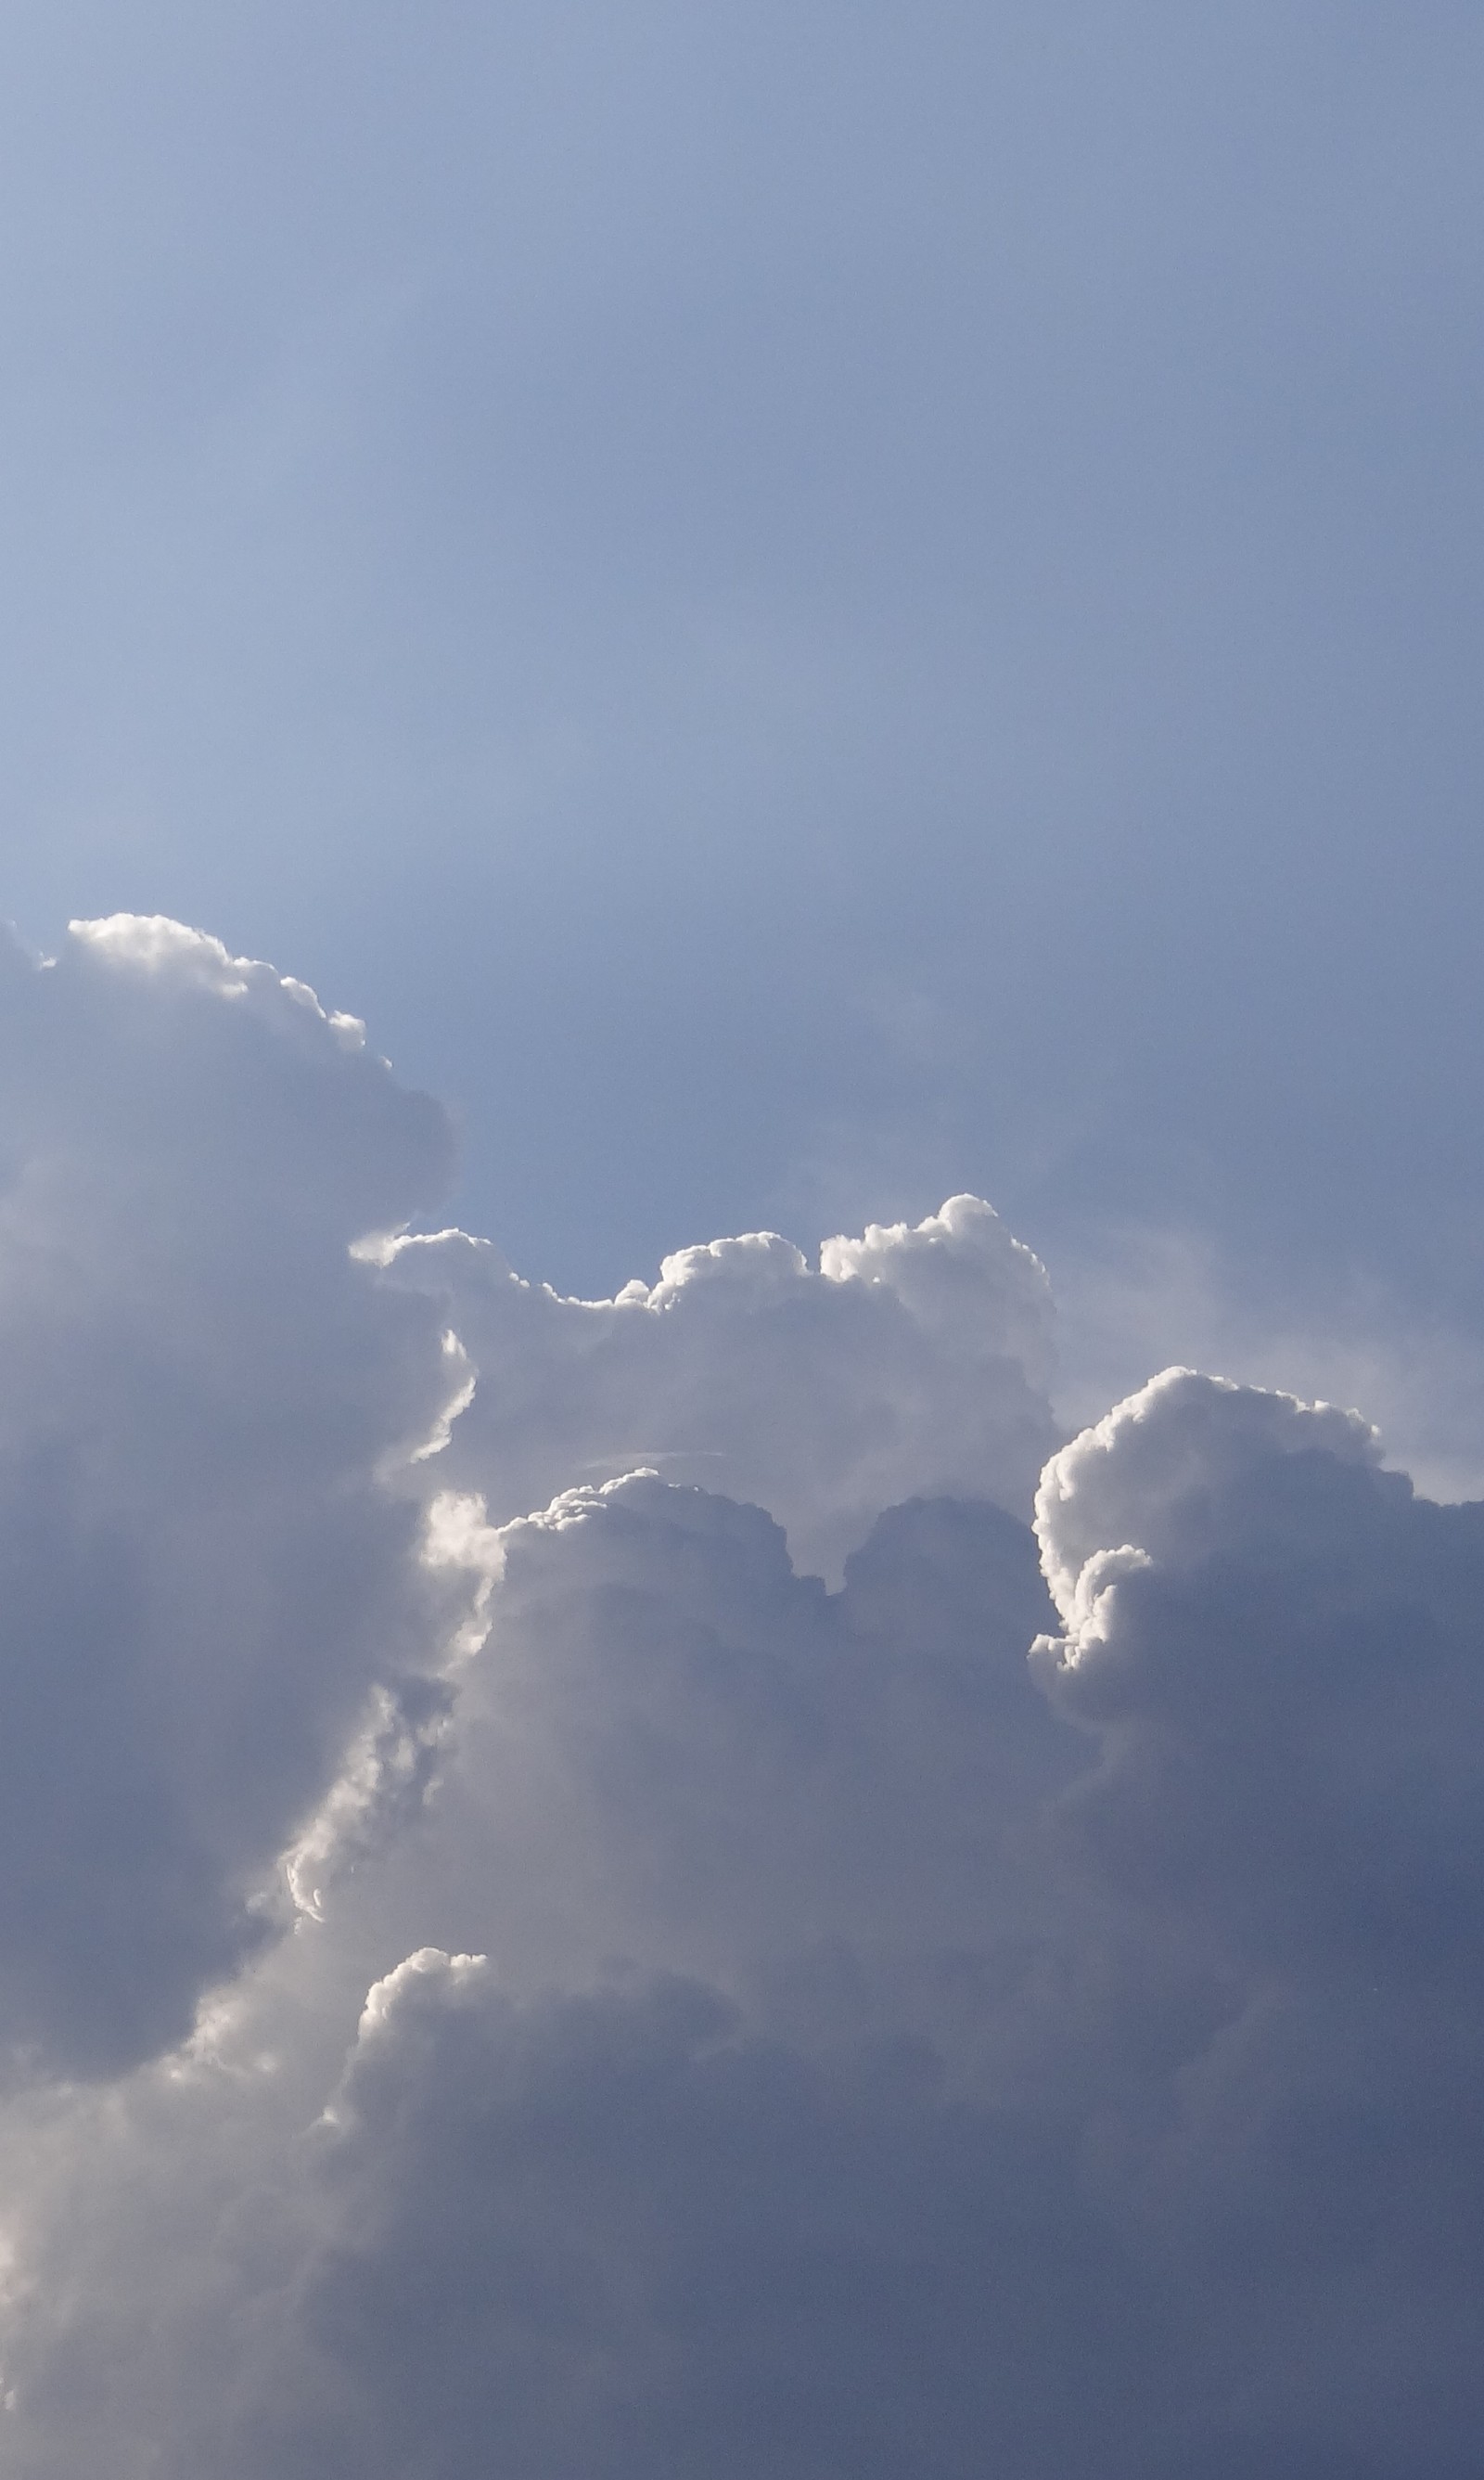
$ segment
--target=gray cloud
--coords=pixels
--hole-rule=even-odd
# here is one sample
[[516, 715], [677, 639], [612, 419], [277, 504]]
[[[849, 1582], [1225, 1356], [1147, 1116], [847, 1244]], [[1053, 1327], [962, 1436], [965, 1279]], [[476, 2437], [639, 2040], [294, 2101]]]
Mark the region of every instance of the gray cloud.
[[[123, 2480], [473, 2480], [499, 2467], [541, 2480], [972, 2480], [988, 2467], [1031, 2480], [1462, 2480], [1477, 2453], [1484, 2170], [1475, 2102], [1484, 1928], [1484, 1510], [1420, 1500], [1358, 1414], [1171, 1370], [1049, 1458], [1032, 1529], [992, 1496], [1043, 1422], [1044, 1279], [977, 1201], [804, 1258], [776, 1238], [714, 1243], [612, 1303], [579, 1304], [526, 1286], [463, 1236], [377, 1246], [443, 1175], [443, 1124], [306, 994], [174, 925], [124, 922], [79, 935], [53, 968], [6, 957], [0, 1547], [8, 1580], [0, 2000], [19, 2080], [0, 2109], [0, 2445], [18, 2480], [106, 2468]], [[602, 1479], [625, 1409], [685, 1467], [729, 1457], [761, 1505], [648, 1471]], [[276, 1939], [254, 1908], [285, 1846], [307, 1913]], [[857, 1537], [836, 1590], [790, 1558], [794, 1546]]]
[[[473, 2478], [497, 2455], [532, 2475], [969, 2473], [1285, 2476], [1463, 2474], [1477, 2425], [1481, 2149], [1475, 2128], [1479, 1512], [1417, 1503], [1354, 1418], [1173, 1373], [1064, 1452], [1042, 1496], [1046, 1552], [1068, 1625], [1051, 1632], [1021, 1526], [990, 1507], [923, 1501], [883, 1517], [835, 1596], [793, 1573], [762, 1513], [645, 1478], [575, 1493], [499, 1537], [486, 1642], [463, 1671], [447, 1780], [421, 1825], [328, 1897], [325, 1916], [257, 1970], [190, 2058], [134, 2080], [123, 2112], [65, 2131], [66, 2172], [30, 2169], [11, 2324], [17, 2471], [50, 2477], [96, 2455], [101, 2403], [119, 2470]], [[92, 2264], [59, 2331], [51, 2289], [82, 2225]]]
[[562, 1497], [545, 1513], [483, 1537], [499, 1575], [488, 1607], [489, 1640], [458, 1682], [454, 1737], [428, 1826], [326, 1899], [332, 1937], [363, 1959], [360, 1985], [421, 1942], [491, 1950], [509, 1988], [582, 1985], [610, 1968], [684, 1972], [719, 1984], [791, 2024], [858, 2007], [870, 2023], [899, 1979], [949, 2036], [958, 1978], [1001, 1931], [1018, 1941], [1034, 1899], [1016, 1837], [1038, 1796], [1066, 1781], [1082, 1752], [1030, 1686], [1024, 1649], [1050, 1614], [1027, 1528], [989, 1505], [924, 1500], [891, 1511], [850, 1563], [840, 1594], [792, 1571], [781, 1532], [762, 1511], [641, 1476]]
[[[424, 1950], [373, 1991], [320, 2164], [330, 2216], [294, 2304], [307, 2350], [352, 2379], [355, 2428], [315, 2441], [328, 2470], [472, 2475], [485, 2468], [493, 2438], [518, 2468], [535, 2473], [786, 2474], [937, 2472], [1092, 2470], [1088, 2415], [1127, 2406], [1150, 2373], [1145, 2296], [1081, 2193], [1068, 2133], [945, 2096], [931, 2052], [883, 2044], [838, 2064], [754, 2033], [705, 1986], [675, 1979], [512, 2006], [485, 1966]], [[264, 2430], [265, 2468], [312, 2468], [294, 2419]], [[1026, 2380], [1075, 2350], [1079, 2382], [1057, 2398]]]
[[[1172, 1372], [1055, 1459], [1040, 1495], [1041, 1546], [1064, 1624], [1036, 1647], [1034, 1675], [1079, 1733], [1044, 1744], [1011, 1643], [1033, 1612], [986, 1511], [908, 1509], [883, 1524], [837, 1601], [801, 1604], [739, 1516], [637, 1483], [511, 1529], [469, 1747], [500, 1810], [499, 1703], [538, 1778], [512, 1829], [549, 1893], [563, 1850], [600, 1942], [627, 1920], [657, 1929], [641, 1982], [602, 1992], [547, 1911], [545, 1972], [588, 1995], [541, 1998], [508, 1870], [492, 1873], [486, 1967], [420, 1958], [380, 1990], [351, 2060], [322, 2161], [328, 2217], [296, 2293], [307, 2329], [392, 2440], [386, 2468], [473, 2473], [489, 2425], [508, 2416], [522, 2467], [554, 2473], [741, 2470], [1119, 2473], [1462, 2474], [1477, 2433], [1483, 2157], [1473, 2098], [1479, 2030], [1482, 1511], [1418, 1502], [1356, 1416]], [[468, 2348], [423, 2393], [442, 2277], [459, 2296]], [[815, 1676], [814, 1728], [799, 1728], [798, 1673]], [[753, 1607], [755, 1649], [739, 1663], [739, 1614]]]
[[186, 2033], [202, 1986], [232, 1969], [267, 1931], [253, 1900], [285, 1835], [336, 1773], [346, 1728], [374, 1678], [397, 1686], [436, 1659], [444, 1598], [417, 1560], [417, 1519], [380, 1485], [378, 1467], [430, 1428], [449, 1385], [434, 1317], [416, 1302], [379, 1298], [373, 1273], [346, 1253], [365, 1228], [401, 1220], [447, 1178], [448, 1136], [436, 1107], [399, 1091], [351, 1022], [325, 1017], [308, 992], [170, 923], [82, 924], [53, 965], [0, 950], [0, 2043], [89, 2071], [123, 2064]]
[[1474, 1821], [1484, 1742], [1484, 1508], [1417, 1501], [1405, 1476], [1379, 1469], [1377, 1441], [1355, 1415], [1170, 1371], [1052, 1460], [1040, 1490], [1038, 1527], [1066, 1633], [1042, 1641], [1034, 1658], [1055, 1704], [1099, 1735], [1103, 1759], [1071, 1805], [1108, 1866], [1167, 1906], [1194, 1905], [1208, 1945], [1224, 1924], [1234, 1951], [1262, 1966], [1420, 1976], [1451, 1971], [1484, 1926], [1484, 1841]]

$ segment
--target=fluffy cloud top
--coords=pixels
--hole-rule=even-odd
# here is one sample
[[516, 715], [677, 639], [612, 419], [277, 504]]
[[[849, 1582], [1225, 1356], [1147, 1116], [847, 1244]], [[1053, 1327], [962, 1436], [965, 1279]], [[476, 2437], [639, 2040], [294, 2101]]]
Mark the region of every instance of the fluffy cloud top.
[[436, 1299], [483, 1378], [440, 1466], [441, 1484], [477, 1488], [497, 1522], [544, 1505], [572, 1483], [612, 1477], [639, 1464], [768, 1509], [785, 1524], [799, 1563], [835, 1574], [877, 1512], [913, 1493], [981, 1495], [1028, 1514], [1036, 1478], [1059, 1436], [1048, 1404], [1052, 1310], [1044, 1270], [982, 1200], [958, 1196], [916, 1227], [871, 1226], [863, 1238], [827, 1240], [816, 1271], [791, 1243], [766, 1232], [715, 1242], [669, 1256], [653, 1288], [634, 1281], [613, 1302], [576, 1302], [516, 1278], [490, 1245], [456, 1233], [401, 1242], [391, 1263], [396, 1280]]
[[[1028, 1470], [1051, 1436], [1041, 1273], [976, 1201], [804, 1257], [767, 1236], [690, 1251], [610, 1304], [572, 1303], [521, 1283], [477, 1242], [390, 1238], [443, 1175], [444, 1126], [307, 994], [172, 925], [117, 923], [81, 933], [54, 968], [5, 957], [0, 1340], [7, 1361], [0, 1552], [8, 1572], [0, 1989], [13, 2090], [0, 2112], [2, 2466], [20, 2480], [482, 2480], [494, 2468], [535, 2480], [1464, 2480], [1484, 2420], [1484, 2151], [1475, 2098], [1484, 2024], [1484, 1510], [1418, 1500], [1359, 1416], [1172, 1370], [1047, 1459], [1030, 1531]], [[269, 1940], [261, 1897], [287, 1847], [316, 1909]]]
[[1041, 1488], [1037, 1525], [1066, 1633], [1041, 1640], [1033, 1657], [1054, 1704], [1099, 1735], [1103, 1761], [1070, 1805], [1107, 1868], [1132, 1892], [1176, 1911], [1194, 1905], [1205, 1951], [1240, 1957], [1243, 1967], [1446, 1978], [1484, 1934], [1484, 1835], [1477, 1824], [1484, 1743], [1484, 1508], [1419, 1502], [1404, 1476], [1379, 1469], [1375, 1438], [1357, 1417], [1176, 1371], [1165, 1374], [1051, 1462]]

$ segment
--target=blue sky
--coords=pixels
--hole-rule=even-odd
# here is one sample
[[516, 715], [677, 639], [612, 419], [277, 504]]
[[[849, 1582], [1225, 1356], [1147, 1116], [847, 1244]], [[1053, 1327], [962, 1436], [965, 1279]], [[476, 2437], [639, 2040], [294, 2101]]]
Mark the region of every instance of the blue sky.
[[1301, 1298], [1356, 1266], [1439, 1315], [1471, 1317], [1484, 1194], [1471, 1121], [1481, 1047], [1473, 963], [1479, 899], [1477, 12], [1464, 7], [529, 6], [81, 7], [12, 9], [0, 33], [0, 307], [11, 341], [1, 400], [5, 905], [38, 945], [71, 914], [168, 911], [311, 980], [463, 1118], [468, 1216], [533, 1273], [606, 1290], [680, 1240], [779, 1220], [804, 1237], [980, 1188], [1050, 1255], [1095, 1250], [1124, 1225], [1205, 1233], [1259, 1289]]

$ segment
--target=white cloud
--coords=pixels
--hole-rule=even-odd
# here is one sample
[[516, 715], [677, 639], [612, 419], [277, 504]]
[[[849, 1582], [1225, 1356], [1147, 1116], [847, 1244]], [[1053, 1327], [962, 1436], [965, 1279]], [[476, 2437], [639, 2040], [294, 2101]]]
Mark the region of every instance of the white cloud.
[[1326, 1269], [1304, 1287], [1261, 1282], [1230, 1253], [1189, 1231], [1145, 1228], [1116, 1232], [1096, 1256], [1057, 1254], [1056, 1296], [1062, 1364], [1059, 1408], [1078, 1429], [1140, 1384], [1149, 1371], [1175, 1362], [1220, 1372], [1243, 1384], [1363, 1407], [1384, 1434], [1388, 1460], [1410, 1473], [1418, 1488], [1438, 1499], [1460, 1500], [1484, 1493], [1484, 1356], [1477, 1337], [1438, 1301], [1430, 1312], [1356, 1268]]
[[1064, 1617], [1071, 1618], [1088, 1561], [1129, 1546], [1147, 1556], [1176, 1549], [1186, 1558], [1206, 1545], [1206, 1527], [1229, 1507], [1228, 1491], [1237, 1480], [1276, 1456], [1324, 1453], [1349, 1463], [1378, 1464], [1381, 1445], [1373, 1429], [1357, 1414], [1327, 1405], [1306, 1406], [1292, 1397], [1173, 1367], [1153, 1380], [1049, 1460], [1037, 1489], [1036, 1520], [1048, 1583]]
[[1157, 1384], [1065, 1455], [1052, 1520], [1077, 1518], [1086, 1566], [1124, 1533], [1148, 1545], [1119, 1583], [1107, 1635], [1042, 1671], [1086, 1731], [1059, 1733], [1016, 1649], [1040, 1616], [1016, 1523], [985, 1507], [919, 1505], [885, 1518], [836, 1597], [793, 1574], [760, 1513], [645, 1478], [576, 1493], [488, 1543], [490, 1638], [463, 1673], [449, 1778], [421, 1825], [331, 1892], [324, 1918], [258, 1968], [187, 2067], [147, 2070], [123, 2096], [12, 2166], [22, 2284], [10, 2313], [15, 2470], [44, 2480], [109, 2457], [124, 2475], [475, 2480], [495, 2455], [551, 2480], [676, 2472], [967, 2476], [994, 2466], [1057, 2478], [1466, 2469], [1484, 2392], [1475, 2370], [1484, 2155], [1471, 2122], [1479, 1900], [1478, 1512], [1415, 1503], [1358, 1424], [1183, 1375]]
[[[766, 1235], [687, 1252], [612, 1304], [576, 1304], [519, 1282], [477, 1242], [388, 1240], [444, 1171], [443, 1123], [304, 992], [173, 925], [117, 923], [74, 939], [54, 968], [2, 958], [0, 1556], [10, 1576], [0, 1711], [0, 2007], [24, 2086], [0, 2108], [0, 2462], [20, 2480], [1463, 2480], [1484, 2417], [1484, 2149], [1474, 2123], [1484, 1922], [1484, 1511], [1417, 1499], [1358, 1414], [1168, 1370], [1047, 1460], [1034, 1536], [1012, 1509], [1044, 1411], [1045, 1282], [981, 1204], [825, 1247], [818, 1269]], [[255, 1934], [251, 1897], [285, 1844], [311, 1914], [275, 1942]], [[857, 1540], [837, 1591], [803, 1569]]]
[[916, 1227], [870, 1226], [863, 1238], [826, 1240], [814, 1270], [795, 1246], [774, 1234], [752, 1234], [685, 1250], [665, 1259], [657, 1284], [631, 1283], [614, 1302], [576, 1302], [516, 1278], [489, 1244], [455, 1233], [402, 1241], [390, 1265], [395, 1279], [436, 1298], [485, 1381], [458, 1425], [436, 1483], [478, 1489], [497, 1522], [544, 1506], [564, 1487], [643, 1466], [768, 1509], [785, 1525], [797, 1561], [833, 1576], [880, 1510], [914, 1494], [974, 1494], [1028, 1512], [1037, 1472], [1060, 1436], [1049, 1407], [1051, 1304], [1044, 1270], [981, 1200], [959, 1196]]
[[1358, 1416], [1170, 1371], [1053, 1459], [1042, 1485], [1037, 1522], [1065, 1633], [1041, 1641], [1033, 1660], [1054, 1704], [1099, 1734], [1103, 1760], [1068, 1798], [1066, 1814], [1096, 1849], [1104, 1875], [1170, 1914], [1190, 1906], [1207, 1956], [1229, 1955], [1244, 1970], [1448, 1978], [1484, 1926], [1484, 1847], [1472, 1822], [1484, 1778], [1484, 1509], [1416, 1500], [1406, 1477], [1381, 1468], [1377, 1441]]
[[376, 1481], [381, 1460], [431, 1428], [448, 1387], [432, 1314], [416, 1301], [379, 1296], [374, 1273], [346, 1255], [358, 1233], [404, 1221], [447, 1178], [448, 1137], [436, 1106], [403, 1093], [345, 1021], [325, 1018], [309, 993], [172, 923], [119, 920], [77, 927], [53, 966], [0, 949], [0, 2043], [14, 2059], [53, 2057], [85, 2072], [130, 2061], [187, 2031], [201, 1987], [233, 1969], [268, 1928], [254, 1902], [283, 1839], [334, 1775], [346, 1731], [373, 1680], [394, 1692], [436, 1659], [445, 1596], [417, 1559], [416, 1518]]
[[545, 1512], [485, 1537], [499, 1570], [487, 1610], [489, 1640], [459, 1678], [455, 1735], [428, 1829], [333, 1895], [330, 1916], [374, 1973], [424, 1940], [489, 1951], [509, 1988], [583, 1983], [611, 1965], [702, 1976], [756, 2002], [806, 2003], [822, 1954], [871, 1954], [880, 1973], [926, 1983], [990, 1939], [996, 1916], [1025, 1911], [1013, 1829], [1080, 1758], [1076, 1741], [1054, 1724], [1026, 1674], [1025, 1648], [1050, 1616], [1028, 1529], [987, 1504], [921, 1501], [890, 1512], [850, 1562], [840, 1595], [792, 1571], [781, 1532], [763, 1511], [645, 1475], [566, 1494]]

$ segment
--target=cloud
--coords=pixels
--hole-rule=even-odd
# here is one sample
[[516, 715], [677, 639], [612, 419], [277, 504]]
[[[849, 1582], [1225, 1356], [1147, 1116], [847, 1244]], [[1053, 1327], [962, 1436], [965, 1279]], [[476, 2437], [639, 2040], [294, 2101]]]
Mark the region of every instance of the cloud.
[[1174, 1362], [1219, 1371], [1249, 1385], [1364, 1407], [1384, 1434], [1388, 1461], [1407, 1471], [1420, 1490], [1442, 1501], [1477, 1497], [1484, 1489], [1484, 1356], [1477, 1339], [1436, 1297], [1426, 1308], [1406, 1301], [1395, 1288], [1348, 1265], [1322, 1267], [1306, 1286], [1274, 1286], [1271, 1268], [1255, 1270], [1235, 1253], [1187, 1229], [1124, 1228], [1107, 1237], [1100, 1254], [1057, 1253], [1056, 1303], [1061, 1366], [1058, 1405], [1076, 1429], [1098, 1419], [1107, 1406], [1140, 1386], [1149, 1371]]
[[334, 1779], [347, 1725], [375, 1679], [396, 1691], [437, 1658], [441, 1598], [417, 1557], [417, 1517], [380, 1484], [379, 1467], [432, 1425], [448, 1387], [434, 1317], [416, 1301], [379, 1297], [374, 1273], [346, 1254], [358, 1235], [403, 1220], [447, 1180], [449, 1140], [437, 1106], [400, 1091], [350, 1020], [324, 1016], [309, 992], [168, 921], [80, 923], [53, 964], [0, 947], [0, 2041], [9, 2053], [90, 2072], [121, 2066], [184, 2035], [203, 1986], [230, 1972], [268, 1930], [253, 1899], [295, 1819]]
[[113, 2112], [65, 2130], [65, 2177], [30, 2147], [11, 2181], [27, 2280], [10, 2316], [16, 2470], [47, 2480], [110, 2451], [122, 2472], [474, 2476], [496, 2456], [539, 2475], [978, 2473], [1171, 2480], [1183, 2472], [1463, 2476], [1477, 2430], [1483, 2162], [1471, 2102], [1476, 2043], [1479, 1512], [1418, 1503], [1354, 1418], [1172, 1372], [1062, 1453], [1041, 1511], [1065, 1627], [1038, 1592], [1023, 1527], [986, 1505], [919, 1502], [884, 1517], [833, 1596], [795, 1573], [762, 1513], [646, 1477], [574, 1492], [487, 1542], [490, 1635], [461, 1673], [446, 1780], [420, 1822], [329, 1893], [323, 1918], [256, 1967], [190, 2057], [138, 2076]]
[[1037, 1526], [1065, 1633], [1041, 1640], [1033, 1658], [1055, 1705], [1100, 1736], [1103, 1760], [1072, 1803], [1106, 1866], [1170, 1907], [1193, 1905], [1213, 1951], [1218, 1931], [1252, 1965], [1420, 1975], [1450, 1966], [1484, 1929], [1484, 1837], [1473, 1821], [1484, 1759], [1484, 1508], [1418, 1501], [1405, 1476], [1380, 1469], [1378, 1441], [1359, 1416], [1171, 1370], [1051, 1460], [1039, 1491]]
[[[904, 2305], [915, 2281], [887, 2235], [919, 2170], [904, 2161], [885, 2194], [853, 2200], [854, 2182], [882, 2147], [905, 2141], [953, 2172], [913, 2212], [963, 2214], [952, 2107], [938, 2087], [980, 2076], [985, 1983], [1022, 1976], [1032, 1856], [1015, 1834], [1078, 1755], [1027, 1679], [1024, 1644], [1051, 1616], [1027, 1527], [989, 1505], [918, 1501], [883, 1518], [835, 1596], [791, 1569], [780, 1532], [763, 1512], [643, 1476], [570, 1494], [490, 1543], [489, 1637], [461, 1671], [443, 1784], [422, 1822], [327, 1891], [323, 1915], [255, 1969], [189, 2054], [137, 2076], [118, 2107], [72, 2116], [50, 2159], [32, 2130], [8, 2182], [31, 2285], [11, 2320], [15, 2467], [45, 2474], [137, 2451], [141, 2472], [483, 2471], [492, 2439], [524, 2468], [635, 2470], [695, 2453], [739, 2470], [803, 2416], [824, 2453], [862, 2346], [857, 2309], [804, 2392], [788, 2283], [813, 2295], [859, 2252], [868, 2303]], [[760, 2317], [797, 2400], [742, 2419]], [[798, 2172], [823, 2145], [818, 2210], [840, 2226], [817, 2264], [796, 2232]], [[452, 1965], [418, 1945], [419, 1925], [478, 1936], [489, 1960]], [[712, 2297], [690, 2338], [671, 2298], [706, 2255]], [[952, 2346], [957, 2364], [981, 2348], [972, 2313]]]
[[[1116, 2404], [1144, 2303], [1083, 2202], [1063, 2140], [943, 2095], [930, 2054], [883, 2048], [842, 2065], [754, 2032], [711, 1988], [673, 1977], [513, 2004], [485, 1962], [422, 1950], [373, 1990], [316, 2164], [329, 2209], [294, 2298], [295, 2362], [310, 2400], [325, 2400], [327, 2362], [355, 2419], [313, 2447], [321, 2470], [470, 2480], [488, 2469], [493, 2441], [514, 2469], [553, 2474], [780, 2474], [940, 2472], [1090, 2470], [1087, 2403]], [[1049, 2369], [1059, 2336], [1079, 2350], [1082, 2396], [1031, 2400], [1022, 2368]], [[264, 2469], [308, 2472], [303, 2428], [294, 2411], [263, 2431]]]
[[862, 1238], [827, 1240], [815, 1270], [793, 1244], [768, 1232], [711, 1242], [666, 1257], [657, 1284], [630, 1283], [615, 1301], [576, 1302], [517, 1278], [490, 1245], [459, 1233], [402, 1240], [390, 1264], [395, 1280], [436, 1299], [485, 1380], [456, 1429], [437, 1484], [478, 1489], [496, 1522], [543, 1507], [564, 1487], [643, 1466], [768, 1509], [785, 1525], [799, 1563], [834, 1575], [879, 1511], [911, 1495], [980, 1495], [1028, 1513], [1037, 1474], [1060, 1435], [1046, 1397], [1051, 1372], [1051, 1300], [1043, 1268], [983, 1201], [962, 1195], [917, 1226], [870, 1227]]
[[[0, 1557], [6, 1565], [0, 2001], [13, 2072], [0, 2113], [0, 2458], [18, 2479], [469, 2480], [504, 2467], [536, 2480], [975, 2480], [987, 2467], [1026, 2480], [1464, 2480], [1484, 2416], [1484, 2157], [1474, 2099], [1484, 2018], [1484, 1510], [1419, 1499], [1359, 1414], [1173, 1369], [1046, 1458], [1032, 1531], [1014, 1507], [1044, 1402], [1045, 1280], [981, 1204], [824, 1247], [818, 1268], [772, 1237], [714, 1243], [608, 1304], [573, 1303], [519, 1281], [475, 1241], [394, 1236], [446, 1173], [445, 1125], [305, 992], [171, 924], [114, 923], [75, 936], [54, 967], [3, 957]], [[280, 1854], [309, 1910], [263, 1910]], [[663, 1471], [606, 1469], [648, 1445]], [[697, 1485], [720, 1462], [745, 1494]]]
[[1357, 1416], [1172, 1370], [1052, 1460], [1036, 1519], [1064, 1628], [1038, 1644], [1034, 1663], [1053, 1703], [1094, 1736], [1098, 1761], [1059, 1804], [1067, 1847], [1148, 1959], [1149, 2009], [1193, 2004], [1204, 1977], [1215, 2017], [1126, 2153], [1159, 2242], [1198, 2286], [1210, 2331], [1229, 2336], [1245, 2421], [1274, 2438], [1294, 2469], [1464, 2470], [1484, 2404], [1466, 2333], [1482, 2307], [1484, 2162], [1472, 2097], [1484, 2012], [1476, 1966], [1484, 1925], [1484, 1508], [1419, 1501], [1404, 1476], [1380, 1469], [1377, 1441]]
[[1079, 1743], [1048, 1715], [1026, 1671], [1025, 1648], [1051, 1616], [1028, 1528], [985, 1502], [915, 1501], [886, 1513], [850, 1562], [838, 1595], [792, 1569], [781, 1531], [762, 1511], [644, 1475], [562, 1495], [548, 1511], [483, 1537], [494, 1571], [487, 1643], [459, 1678], [454, 1731], [427, 1828], [334, 1894], [330, 1919], [365, 1958], [365, 1979], [420, 1941], [491, 1951], [510, 1988], [581, 1985], [610, 1967], [686, 1972], [765, 2004], [810, 2011], [820, 1989], [856, 1976], [868, 2011], [896, 1976], [912, 1980], [920, 2005], [949, 2007], [955, 1977], [1007, 1910], [1022, 1925], [1015, 1828], [1080, 1761]]

